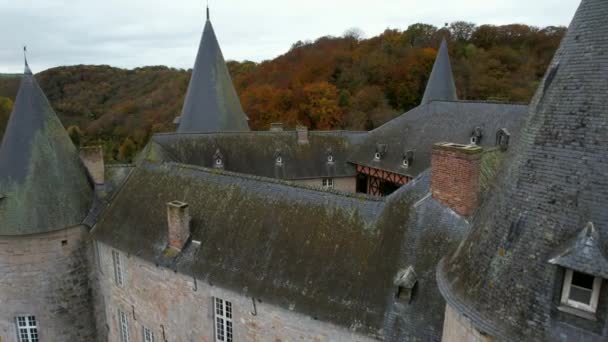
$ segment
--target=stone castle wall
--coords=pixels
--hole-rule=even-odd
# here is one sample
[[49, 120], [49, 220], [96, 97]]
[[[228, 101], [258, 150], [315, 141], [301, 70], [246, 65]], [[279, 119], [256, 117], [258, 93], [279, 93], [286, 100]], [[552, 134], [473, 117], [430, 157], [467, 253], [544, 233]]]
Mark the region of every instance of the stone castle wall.
[[192, 278], [165, 268], [158, 267], [135, 256], [128, 256], [121, 252], [125, 268], [125, 285], [121, 288], [116, 285], [111, 247], [97, 242], [98, 268], [97, 304], [105, 307], [98, 307], [100, 329], [100, 340], [119, 341], [118, 309], [127, 314], [131, 341], [141, 341], [144, 326], [154, 332], [155, 341], [214, 341], [214, 319], [212, 307], [214, 296], [231, 302], [233, 307], [234, 341], [353, 341], [358, 342], [373, 341], [369, 337], [354, 334], [347, 329], [328, 324], [300, 314], [255, 300], [255, 307], [252, 298], [221, 289], [203, 280], [196, 281]]
[[493, 342], [497, 341], [493, 337], [483, 334], [475, 328], [470, 319], [456, 311], [448, 304], [446, 307], [444, 324], [442, 342], [461, 342], [465, 341], [470, 342]]
[[48, 233], [15, 237], [0, 236], [0, 341], [5, 342], [17, 342], [16, 315], [35, 315], [41, 341], [93, 341], [96, 337], [88, 277], [89, 272], [87, 259], [88, 231], [83, 225]]

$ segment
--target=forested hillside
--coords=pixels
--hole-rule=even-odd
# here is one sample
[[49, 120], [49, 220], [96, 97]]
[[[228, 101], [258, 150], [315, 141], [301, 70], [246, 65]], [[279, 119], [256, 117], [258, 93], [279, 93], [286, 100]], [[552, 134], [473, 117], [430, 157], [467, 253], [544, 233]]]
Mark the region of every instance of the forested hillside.
[[[477, 26], [471, 23], [456, 22], [443, 29], [423, 24], [412, 25], [405, 30], [389, 29], [377, 37], [362, 39], [362, 33], [355, 29], [349, 30], [341, 37], [322, 37], [313, 42], [296, 42], [286, 54], [265, 62], [229, 62], [229, 68], [252, 129], [266, 130], [271, 122], [282, 122], [290, 126], [303, 123], [312, 129], [342, 129], [369, 130], [416, 106], [421, 99], [441, 38], [448, 39], [457, 88], [461, 99], [525, 102], [530, 100], [565, 31], [563, 27], [536, 28], [524, 25], [493, 26], [489, 25]], [[82, 66], [55, 67], [40, 73], [36, 77], [74, 140], [82, 144], [104, 143], [106, 155], [111, 160], [128, 161], [146, 142], [151, 133], [174, 130], [173, 119], [180, 113], [189, 78], [189, 71], [158, 66], [127, 70], [104, 66]], [[4, 129], [19, 82], [15, 75], [0, 75], [0, 135]]]

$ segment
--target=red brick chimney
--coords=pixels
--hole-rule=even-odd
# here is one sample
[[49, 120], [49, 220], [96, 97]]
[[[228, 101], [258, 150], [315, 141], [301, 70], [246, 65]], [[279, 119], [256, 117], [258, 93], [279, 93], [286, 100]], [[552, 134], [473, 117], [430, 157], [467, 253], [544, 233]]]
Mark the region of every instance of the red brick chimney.
[[167, 204], [168, 232], [169, 247], [178, 251], [181, 251], [186, 243], [190, 236], [190, 223], [191, 219], [188, 204], [180, 201], [172, 201]]
[[479, 203], [480, 179], [480, 163], [482, 151], [481, 147], [473, 145], [464, 145], [449, 143], [439, 143], [434, 145], [432, 150], [431, 171], [431, 189], [433, 198], [449, 207], [457, 213], [463, 216], [470, 216], [477, 208]]
[[89, 147], [84, 147], [80, 148], [79, 154], [81, 160], [88, 172], [91, 179], [96, 185], [100, 185], [104, 184], [105, 180], [105, 169], [103, 155], [103, 150], [101, 146], [91, 146]]

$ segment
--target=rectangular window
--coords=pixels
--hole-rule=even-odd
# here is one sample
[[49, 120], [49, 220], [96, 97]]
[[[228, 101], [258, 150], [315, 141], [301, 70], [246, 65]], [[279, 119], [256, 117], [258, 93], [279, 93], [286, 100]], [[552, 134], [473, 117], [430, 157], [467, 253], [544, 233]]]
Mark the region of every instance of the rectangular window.
[[24, 316], [17, 316], [16, 320], [18, 331], [18, 342], [38, 342], [39, 340], [38, 335], [37, 324], [35, 316], [29, 315]]
[[232, 306], [231, 302], [218, 298], [214, 298], [215, 306], [215, 323], [216, 328], [215, 333], [217, 342], [233, 342], [233, 331], [232, 310]]
[[143, 341], [146, 342], [154, 342], [154, 335], [152, 331], [148, 328], [144, 326], [143, 329]]
[[129, 342], [130, 340], [129, 332], [128, 319], [126, 313], [121, 310], [118, 310], [119, 327], [120, 339], [121, 342]]
[[112, 254], [114, 267], [115, 278], [115, 282], [117, 286], [122, 287], [124, 286], [124, 271], [123, 260], [121, 254], [115, 250], [112, 250]]
[[571, 270], [566, 270], [561, 300], [562, 304], [592, 313], [596, 312], [601, 284], [601, 278]]
[[333, 189], [334, 187], [334, 179], [332, 178], [323, 178], [322, 181], [322, 187], [325, 189]]

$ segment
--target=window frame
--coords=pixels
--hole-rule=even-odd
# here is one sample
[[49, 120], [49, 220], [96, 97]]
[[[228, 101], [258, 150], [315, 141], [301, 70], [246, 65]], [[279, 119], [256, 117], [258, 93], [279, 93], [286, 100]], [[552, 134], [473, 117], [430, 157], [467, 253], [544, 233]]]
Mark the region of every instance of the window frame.
[[142, 326], [142, 341], [145, 342], [154, 342], [155, 340], [154, 332], [149, 328], [145, 326]]
[[[39, 334], [39, 330], [37, 324], [38, 323], [35, 315], [31, 315], [19, 315], [15, 317], [15, 322], [17, 329], [17, 340], [20, 342], [40, 342]], [[23, 318], [24, 325], [20, 325], [19, 318]], [[26, 336], [21, 336], [24, 331]]]
[[335, 187], [335, 183], [333, 178], [322, 178], [322, 185], [323, 189], [334, 189]]
[[125, 283], [124, 266], [124, 260], [121, 254], [121, 253], [116, 250], [112, 249], [112, 257], [114, 269], [115, 283], [118, 287], [124, 287]]
[[120, 340], [122, 342], [130, 342], [129, 325], [127, 314], [123, 311], [119, 309], [118, 310], [118, 329]]
[[234, 342], [234, 336], [233, 313], [234, 315], [233, 307], [231, 302], [217, 297], [213, 297], [214, 327], [215, 342]]
[[591, 296], [590, 302], [591, 303], [587, 304], [570, 299], [571, 287], [577, 285], [572, 285], [572, 281], [574, 272], [585, 274], [587, 273], [580, 272], [570, 269], [566, 269], [565, 272], [563, 285], [562, 289], [561, 304], [580, 310], [591, 313], [595, 314], [597, 310], [599, 299], [599, 294], [601, 287], [602, 278], [592, 275], [594, 279], [591, 291], [592, 291]]

